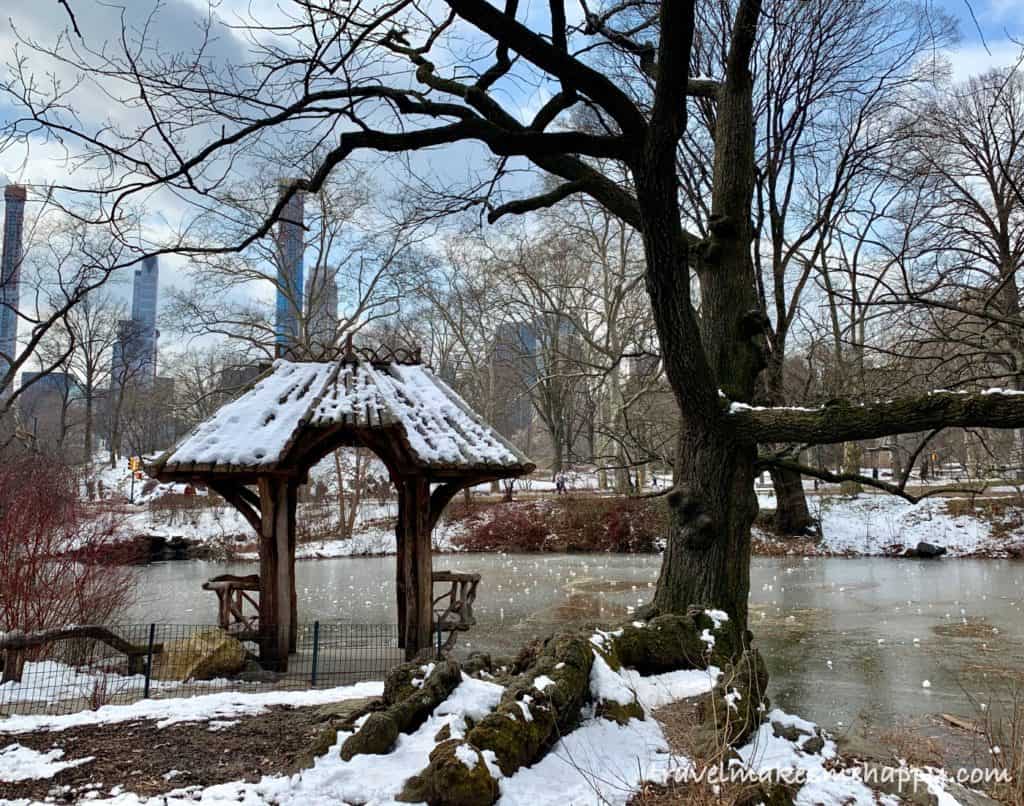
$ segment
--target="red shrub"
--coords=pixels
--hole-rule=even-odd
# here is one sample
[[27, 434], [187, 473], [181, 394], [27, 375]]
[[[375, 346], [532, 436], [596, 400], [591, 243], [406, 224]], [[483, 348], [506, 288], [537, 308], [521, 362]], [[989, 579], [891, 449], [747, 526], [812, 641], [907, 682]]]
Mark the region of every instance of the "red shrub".
[[30, 457], [6, 457], [0, 464], [0, 631], [16, 629], [31, 631], [72, 624], [111, 623], [129, 603], [134, 591], [135, 574], [129, 568], [110, 564], [109, 539], [114, 529], [111, 518], [89, 513], [79, 499], [73, 473], [50, 460]]
[[456, 540], [462, 548], [471, 551], [488, 551], [535, 552], [543, 551], [550, 531], [545, 516], [536, 505], [502, 504], [490, 508], [485, 519], [474, 521], [468, 533]]

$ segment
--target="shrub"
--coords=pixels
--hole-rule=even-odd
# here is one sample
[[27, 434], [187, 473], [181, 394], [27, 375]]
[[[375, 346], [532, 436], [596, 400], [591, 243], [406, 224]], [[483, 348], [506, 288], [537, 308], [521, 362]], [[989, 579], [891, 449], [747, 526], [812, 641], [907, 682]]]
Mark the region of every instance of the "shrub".
[[463, 548], [472, 551], [489, 551], [498, 550], [520, 552], [537, 552], [545, 550], [550, 530], [545, 515], [537, 505], [522, 505], [515, 504], [496, 506], [490, 509], [488, 517], [471, 521], [472, 525], [467, 533], [455, 541]]
[[0, 631], [14, 630], [35, 631], [73, 624], [109, 624], [120, 615], [133, 597], [136, 576], [130, 568], [112, 563], [112, 559], [122, 559], [111, 552], [110, 539], [115, 527], [109, 515], [88, 509], [78, 497], [72, 472], [56, 463], [31, 457], [7, 457], [0, 465]]
[[452, 519], [465, 519], [470, 525], [467, 533], [455, 542], [464, 549], [478, 551], [500, 550], [525, 552], [544, 551], [581, 551], [639, 553], [656, 551], [667, 535], [668, 521], [664, 502], [659, 499], [649, 500], [614, 497], [581, 496], [549, 500], [541, 504], [501, 503], [479, 509], [484, 514], [468, 515], [464, 509], [449, 513]]

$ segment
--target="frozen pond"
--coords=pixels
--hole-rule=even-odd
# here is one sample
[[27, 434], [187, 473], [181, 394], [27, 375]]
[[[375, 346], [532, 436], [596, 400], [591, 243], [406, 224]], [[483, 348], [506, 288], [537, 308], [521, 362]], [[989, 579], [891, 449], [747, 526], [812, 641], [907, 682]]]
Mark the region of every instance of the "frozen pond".
[[[964, 689], [985, 700], [1006, 686], [1006, 672], [1020, 676], [1024, 665], [1024, 563], [995, 560], [918, 561], [877, 558], [758, 558], [753, 562], [750, 625], [772, 673], [769, 693], [774, 703], [833, 728], [931, 713], [973, 713]], [[454, 554], [434, 556], [435, 569], [477, 571], [483, 575], [475, 608], [479, 624], [460, 644], [459, 648], [511, 654], [529, 639], [568, 622], [620, 619], [649, 599], [660, 565], [660, 557], [648, 555], [544, 555]], [[307, 560], [296, 564], [300, 619], [378, 624], [394, 620], [394, 557]], [[192, 561], [155, 564], [141, 569], [140, 598], [129, 619], [139, 622], [216, 623], [215, 596], [200, 589], [201, 582], [219, 573], [253, 573], [256, 563], [220, 563]]]

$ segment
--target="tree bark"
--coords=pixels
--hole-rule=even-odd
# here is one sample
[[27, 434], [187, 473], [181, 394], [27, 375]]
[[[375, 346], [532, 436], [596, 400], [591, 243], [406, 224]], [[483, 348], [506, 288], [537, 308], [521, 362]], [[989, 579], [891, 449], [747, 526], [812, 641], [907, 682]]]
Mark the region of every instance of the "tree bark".
[[771, 475], [777, 504], [774, 520], [774, 528], [780, 535], [804, 535], [814, 524], [809, 511], [800, 473], [788, 468], [771, 468]]
[[670, 524], [667, 545], [653, 603], [658, 612], [682, 612], [694, 605], [724, 609], [745, 629], [749, 590], [750, 528], [758, 510], [754, 486], [756, 447], [723, 441], [716, 435], [694, 436], [692, 428], [688, 433], [686, 451], [690, 459], [681, 469], [681, 482], [668, 498]]

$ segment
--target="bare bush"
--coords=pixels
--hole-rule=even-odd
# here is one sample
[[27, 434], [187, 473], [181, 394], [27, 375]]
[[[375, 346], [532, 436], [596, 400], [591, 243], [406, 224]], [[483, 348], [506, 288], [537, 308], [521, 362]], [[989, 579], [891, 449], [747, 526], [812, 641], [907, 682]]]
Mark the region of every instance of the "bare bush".
[[0, 631], [36, 631], [70, 624], [113, 623], [131, 601], [135, 590], [135, 573], [123, 563], [110, 539], [114, 531], [112, 519], [106, 514], [89, 509], [78, 499], [73, 475], [66, 467], [31, 456], [11, 458], [0, 465]]

